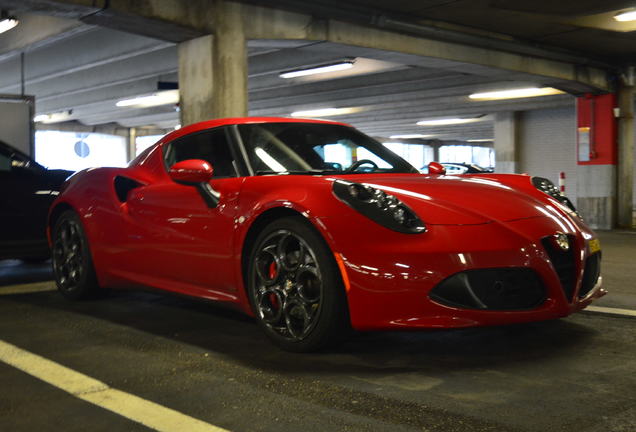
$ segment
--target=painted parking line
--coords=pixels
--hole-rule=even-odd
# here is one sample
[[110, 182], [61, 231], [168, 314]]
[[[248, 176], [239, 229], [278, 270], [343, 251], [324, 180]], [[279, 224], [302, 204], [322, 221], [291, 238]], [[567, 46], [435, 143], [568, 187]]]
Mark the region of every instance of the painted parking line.
[[599, 313], [624, 316], [636, 317], [636, 310], [616, 308], [605, 307], [595, 306], [589, 306], [583, 310], [586, 311]]
[[49, 281], [47, 282], [43, 282], [26, 284], [5, 286], [0, 286], [0, 296], [5, 295], [25, 294], [32, 293], [44, 292], [49, 291], [53, 291], [57, 289], [54, 282]]
[[155, 430], [165, 432], [179, 431], [198, 432], [228, 432], [227, 430], [202, 421], [163, 406], [111, 387], [104, 383], [47, 359], [0, 340], [0, 361], [10, 365], [24, 372], [50, 384], [80, 399], [86, 401]]

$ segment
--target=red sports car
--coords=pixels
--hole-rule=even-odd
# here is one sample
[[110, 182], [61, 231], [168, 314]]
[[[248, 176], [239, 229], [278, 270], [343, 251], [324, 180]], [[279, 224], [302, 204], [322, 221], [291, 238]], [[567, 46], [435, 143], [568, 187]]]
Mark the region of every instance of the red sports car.
[[101, 168], [82, 171], [70, 178], [50, 211], [49, 228], [56, 281], [61, 293], [72, 300], [88, 296], [106, 287], [150, 287], [228, 303], [255, 317], [267, 335], [284, 350], [313, 351], [342, 337], [349, 330], [449, 328], [529, 322], [563, 317], [583, 308], [606, 292], [601, 289], [599, 241], [549, 180], [524, 175], [484, 174], [446, 177], [438, 166], [427, 176], [376, 141], [343, 123], [279, 118], [241, 118], [201, 122], [170, 133], [131, 162], [128, 168]]

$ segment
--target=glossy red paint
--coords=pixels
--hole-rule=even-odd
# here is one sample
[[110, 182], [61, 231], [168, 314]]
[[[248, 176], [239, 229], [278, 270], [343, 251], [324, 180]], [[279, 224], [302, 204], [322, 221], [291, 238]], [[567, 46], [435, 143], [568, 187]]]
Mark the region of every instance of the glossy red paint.
[[[308, 120], [271, 118], [221, 119], [188, 126], [168, 135], [133, 161], [128, 168], [103, 168], [84, 171], [72, 177], [52, 208], [53, 219], [58, 206], [69, 206], [79, 213], [87, 234], [100, 285], [112, 287], [146, 286], [224, 302], [251, 314], [242, 267], [245, 243], [250, 229], [258, 219], [269, 212], [284, 209], [304, 216], [322, 236], [333, 253], [344, 283], [353, 327], [360, 330], [413, 328], [443, 328], [506, 324], [559, 318], [583, 308], [604, 293], [599, 284], [586, 296], [579, 298], [584, 264], [590, 254], [589, 243], [596, 235], [558, 202], [534, 187], [527, 175], [488, 174], [457, 176], [411, 174], [352, 174], [335, 176], [279, 175], [210, 179], [209, 184], [219, 197], [218, 205], [212, 208], [206, 205], [195, 187], [175, 182], [166, 170], [163, 160], [163, 148], [166, 143], [190, 133], [230, 124], [257, 122], [304, 122]], [[514, 311], [486, 311], [445, 306], [429, 299], [429, 291], [447, 277], [463, 270], [495, 267], [527, 267], [537, 271], [547, 290], [547, 301], [532, 310]], [[426, 224], [426, 232], [419, 234], [402, 234], [381, 226], [345, 204], [333, 195], [332, 186], [336, 179], [365, 183], [395, 196], [408, 205]], [[576, 284], [573, 299], [567, 299], [540, 239], [556, 233], [570, 234], [574, 237]], [[135, 180], [140, 186], [129, 192], [123, 203], [112, 185], [118, 175]]]
[[442, 175], [446, 174], [446, 170], [444, 166], [442, 164], [433, 161], [428, 164], [428, 173], [432, 175]]
[[209, 163], [203, 160], [192, 159], [186, 160], [176, 163], [170, 168], [169, 173], [170, 177], [176, 182], [189, 183], [194, 184], [209, 181], [213, 175], [213, 169]]

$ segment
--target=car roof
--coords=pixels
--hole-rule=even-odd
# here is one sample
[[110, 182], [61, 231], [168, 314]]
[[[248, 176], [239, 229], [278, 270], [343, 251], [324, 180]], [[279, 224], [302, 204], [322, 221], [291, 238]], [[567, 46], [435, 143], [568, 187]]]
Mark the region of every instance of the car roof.
[[267, 123], [305, 123], [328, 124], [352, 127], [346, 123], [323, 120], [303, 118], [273, 117], [235, 117], [233, 118], [223, 118], [199, 122], [183, 127], [168, 134], [161, 140], [163, 142], [175, 139], [191, 133], [222, 126], [244, 124]]

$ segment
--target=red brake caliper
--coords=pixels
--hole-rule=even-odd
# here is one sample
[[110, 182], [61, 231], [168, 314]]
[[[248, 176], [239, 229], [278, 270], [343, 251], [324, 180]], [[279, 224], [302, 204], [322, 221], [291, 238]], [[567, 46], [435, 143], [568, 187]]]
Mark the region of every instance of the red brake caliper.
[[270, 280], [273, 280], [276, 276], [277, 272], [277, 268], [275, 260], [274, 262], [273, 260], [269, 267], [269, 270], [268, 268], [269, 273], [268, 275]]
[[[273, 260], [269, 267], [268, 272], [268, 276], [270, 280], [274, 280], [277, 275], [277, 269], [276, 262], [274, 261]], [[277, 309], [279, 306], [278, 298], [277, 297], [274, 293], [270, 293], [269, 296], [269, 301], [273, 308]]]

